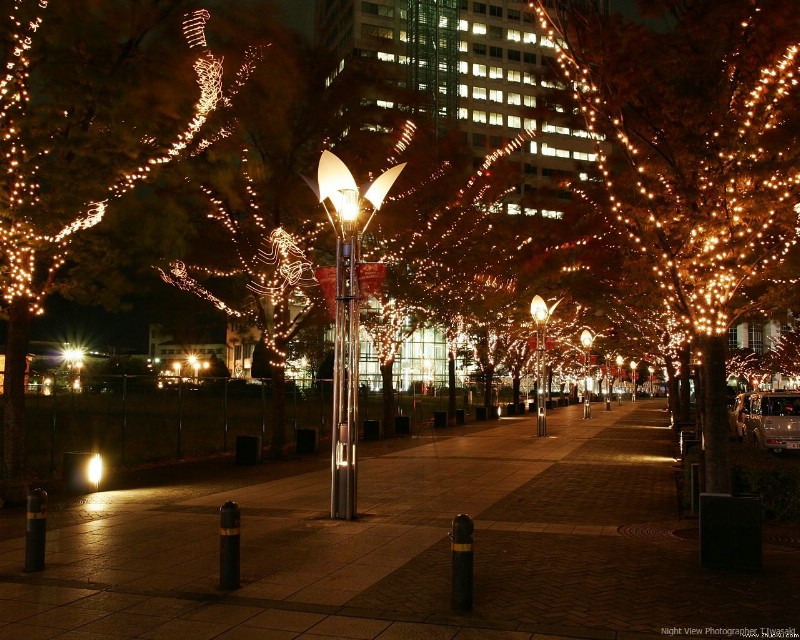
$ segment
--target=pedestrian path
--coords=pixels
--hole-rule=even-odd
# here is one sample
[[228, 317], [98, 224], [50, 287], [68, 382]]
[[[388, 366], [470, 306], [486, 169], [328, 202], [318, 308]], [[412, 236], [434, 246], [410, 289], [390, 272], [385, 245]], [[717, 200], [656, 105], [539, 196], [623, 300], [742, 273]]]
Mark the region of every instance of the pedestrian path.
[[[64, 510], [77, 517], [60, 516], [63, 526], [49, 531], [45, 571], [24, 573], [24, 537], [10, 536], [0, 541], [0, 636], [3, 640], [149, 638], [289, 639], [354, 638], [389, 640], [528, 640], [558, 637], [590, 638], [725, 637], [725, 628], [800, 628], [800, 531], [790, 527], [774, 538], [766, 537], [763, 572], [747, 573], [700, 570], [695, 520], [678, 518], [671, 436], [663, 399], [596, 407], [591, 419], [583, 420], [580, 406], [563, 407], [548, 414], [548, 438], [538, 438], [535, 415], [511, 417], [492, 423], [424, 430], [419, 438], [360, 443], [357, 521], [330, 520], [330, 474], [325, 453], [303, 463], [271, 463], [248, 469], [212, 465], [203, 483], [100, 492]], [[475, 521], [474, 610], [458, 614], [450, 606], [451, 551], [448, 535], [454, 515], [468, 513]], [[230, 499], [242, 506], [241, 588], [229, 592], [219, 591], [219, 507]]]

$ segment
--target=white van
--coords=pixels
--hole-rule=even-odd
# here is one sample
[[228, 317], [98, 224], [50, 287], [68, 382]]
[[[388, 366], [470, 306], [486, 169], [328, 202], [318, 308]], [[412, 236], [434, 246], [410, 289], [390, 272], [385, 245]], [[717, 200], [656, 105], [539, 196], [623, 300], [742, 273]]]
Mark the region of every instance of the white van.
[[800, 450], [800, 392], [765, 392], [755, 393], [750, 397], [750, 415], [746, 420], [748, 436], [755, 439], [760, 448], [779, 452], [785, 450]]

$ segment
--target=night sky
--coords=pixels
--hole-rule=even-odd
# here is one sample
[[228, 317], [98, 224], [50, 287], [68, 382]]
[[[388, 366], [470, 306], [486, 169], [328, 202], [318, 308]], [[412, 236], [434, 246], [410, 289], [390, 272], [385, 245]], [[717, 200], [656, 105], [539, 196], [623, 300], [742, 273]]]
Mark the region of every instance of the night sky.
[[274, 0], [283, 14], [285, 24], [298, 31], [305, 34], [310, 40], [312, 35], [315, 0]]

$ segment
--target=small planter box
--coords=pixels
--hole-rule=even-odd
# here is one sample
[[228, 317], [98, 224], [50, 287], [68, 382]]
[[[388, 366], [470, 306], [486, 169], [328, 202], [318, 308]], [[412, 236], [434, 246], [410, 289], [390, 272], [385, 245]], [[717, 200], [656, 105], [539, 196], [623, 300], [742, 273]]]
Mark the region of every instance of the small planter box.
[[261, 463], [262, 459], [262, 436], [237, 435], [235, 443], [236, 450], [235, 459], [237, 465], [253, 465]]
[[761, 497], [756, 495], [741, 495], [701, 493], [699, 522], [700, 530], [700, 563], [702, 567], [737, 569], [758, 569], [762, 567], [762, 538]]

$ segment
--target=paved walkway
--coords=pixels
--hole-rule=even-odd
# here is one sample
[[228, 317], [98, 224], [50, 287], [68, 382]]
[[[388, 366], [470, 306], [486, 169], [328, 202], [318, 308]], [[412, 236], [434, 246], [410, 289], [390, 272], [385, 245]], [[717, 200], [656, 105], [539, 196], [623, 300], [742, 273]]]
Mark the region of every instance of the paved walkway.
[[[145, 488], [120, 488], [77, 499], [51, 498], [45, 570], [24, 573], [24, 510], [0, 510], [0, 639], [257, 639], [264, 640], [342, 638], [392, 640], [537, 640], [546, 638], [625, 639], [662, 637], [727, 637], [742, 629], [800, 630], [800, 527], [765, 526], [764, 570], [749, 573], [699, 568], [696, 520], [678, 517], [671, 443], [663, 400], [615, 404], [610, 412], [595, 404], [593, 419], [583, 421], [580, 406], [560, 408], [548, 414], [548, 438], [536, 438], [535, 416], [508, 417], [495, 422], [423, 431], [420, 437], [361, 443], [357, 522], [330, 520], [328, 454], [240, 468], [230, 458], [141, 474], [135, 479]], [[474, 611], [457, 615], [450, 607], [451, 552], [447, 535], [454, 515], [464, 512], [476, 520]], [[229, 592], [219, 591], [219, 507], [230, 498], [242, 506], [242, 588]]]

